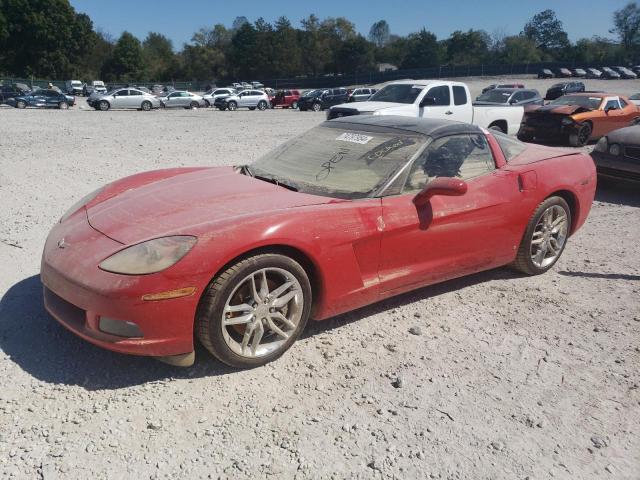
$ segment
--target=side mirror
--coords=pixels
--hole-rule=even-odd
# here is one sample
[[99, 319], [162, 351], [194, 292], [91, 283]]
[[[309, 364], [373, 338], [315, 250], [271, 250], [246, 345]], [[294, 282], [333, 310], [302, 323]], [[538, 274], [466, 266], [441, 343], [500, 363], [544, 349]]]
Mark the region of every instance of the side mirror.
[[435, 97], [431, 97], [425, 96], [420, 103], [420, 107], [422, 107], [436, 105], [436, 101]]
[[458, 178], [446, 177], [438, 177], [426, 184], [426, 186], [413, 199], [413, 203], [417, 206], [423, 206], [427, 204], [432, 197], [437, 195], [452, 196], [459, 196], [464, 195], [467, 191], [467, 184], [465, 181]]
[[514, 104], [518, 103], [518, 100], [516, 99], [511, 99], [509, 102], [509, 104], [513, 105]]

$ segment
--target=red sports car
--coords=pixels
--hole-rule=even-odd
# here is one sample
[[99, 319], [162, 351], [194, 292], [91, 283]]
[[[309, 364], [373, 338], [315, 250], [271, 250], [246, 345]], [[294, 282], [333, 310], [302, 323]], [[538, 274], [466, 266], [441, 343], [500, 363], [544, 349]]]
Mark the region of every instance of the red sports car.
[[402, 117], [363, 115], [330, 120], [279, 147], [251, 165], [208, 168], [177, 168], [138, 174], [110, 184], [77, 202], [52, 229], [44, 248], [41, 270], [46, 308], [60, 323], [89, 342], [117, 352], [158, 357], [172, 364], [189, 365], [194, 361], [194, 336], [221, 361], [238, 368], [264, 364], [283, 354], [299, 336], [309, 318], [320, 320], [429, 284], [509, 264], [528, 274], [541, 274], [553, 266], [562, 253], [568, 238], [585, 222], [595, 194], [596, 172], [592, 158], [582, 152], [531, 145], [469, 124]]

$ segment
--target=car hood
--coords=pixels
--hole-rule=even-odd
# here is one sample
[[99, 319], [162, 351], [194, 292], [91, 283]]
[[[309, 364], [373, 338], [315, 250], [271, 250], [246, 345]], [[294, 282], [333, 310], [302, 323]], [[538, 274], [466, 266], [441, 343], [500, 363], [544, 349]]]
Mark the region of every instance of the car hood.
[[578, 113], [587, 112], [593, 110], [577, 105], [554, 105], [548, 104], [531, 110], [527, 113], [542, 113], [540, 114], [548, 113], [566, 115], [572, 115]]
[[238, 173], [233, 167], [215, 167], [200, 169], [174, 169], [148, 173], [126, 178], [107, 186], [95, 200], [86, 206], [88, 221], [93, 228], [113, 239], [124, 244], [132, 244], [152, 238], [174, 234], [194, 234], [209, 225], [227, 221], [239, 222], [257, 215], [263, 216], [276, 211], [308, 205], [313, 205], [331, 202], [331, 198], [300, 193]]
[[636, 125], [615, 130], [607, 135], [608, 141], [611, 143], [619, 143], [625, 145], [640, 145], [640, 125]]

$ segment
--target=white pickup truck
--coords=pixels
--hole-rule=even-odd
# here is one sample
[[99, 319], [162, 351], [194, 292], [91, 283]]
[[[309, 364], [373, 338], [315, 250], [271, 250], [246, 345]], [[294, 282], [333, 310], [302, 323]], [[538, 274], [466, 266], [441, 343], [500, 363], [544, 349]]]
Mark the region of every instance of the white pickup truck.
[[513, 106], [473, 106], [467, 85], [460, 82], [431, 80], [407, 80], [389, 83], [377, 92], [365, 102], [349, 103], [333, 106], [327, 112], [327, 119], [362, 114], [407, 116], [412, 117], [439, 118], [475, 124], [481, 127], [497, 129], [507, 134], [514, 135], [518, 132], [523, 115], [523, 107]]

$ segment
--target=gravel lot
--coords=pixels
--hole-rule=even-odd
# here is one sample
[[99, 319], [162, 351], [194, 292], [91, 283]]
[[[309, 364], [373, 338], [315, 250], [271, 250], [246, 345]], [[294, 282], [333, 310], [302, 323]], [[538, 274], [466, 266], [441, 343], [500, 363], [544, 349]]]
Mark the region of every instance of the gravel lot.
[[[637, 187], [611, 182], [602, 183], [586, 226], [572, 239], [554, 270], [532, 279], [503, 268], [430, 287], [324, 322], [311, 323], [300, 341], [280, 361], [249, 371], [235, 371], [218, 364], [199, 347], [195, 367], [180, 370], [149, 359], [112, 354], [87, 344], [57, 325], [43, 310], [38, 272], [41, 249], [49, 229], [76, 199], [104, 183], [143, 170], [186, 165], [224, 165], [251, 161], [268, 149], [324, 120], [324, 114], [292, 111], [236, 112], [211, 111], [99, 112], [75, 107], [67, 112], [0, 108], [0, 266], [0, 478], [98, 478], [337, 478], [542, 479], [640, 478], [640, 192]], [[587, 82], [587, 88], [634, 93], [640, 81]], [[544, 91], [553, 81], [526, 80], [527, 85]], [[473, 80], [472, 94], [496, 79]]]

